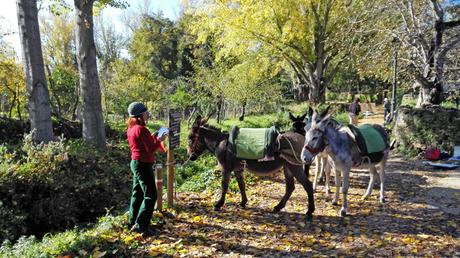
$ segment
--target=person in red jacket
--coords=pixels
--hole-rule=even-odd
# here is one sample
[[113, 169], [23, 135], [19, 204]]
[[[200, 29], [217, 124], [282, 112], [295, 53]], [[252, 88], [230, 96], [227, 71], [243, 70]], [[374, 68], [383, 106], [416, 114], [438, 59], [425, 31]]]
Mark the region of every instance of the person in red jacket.
[[145, 126], [147, 123], [150, 115], [146, 107], [142, 103], [134, 102], [129, 105], [128, 110], [129, 118], [127, 122], [127, 136], [131, 152], [131, 159], [130, 166], [133, 176], [133, 181], [132, 194], [130, 203], [128, 227], [133, 231], [148, 235], [152, 235], [156, 232], [150, 228], [150, 223], [157, 197], [157, 192], [153, 170], [153, 165], [155, 161], [154, 152], [159, 151], [165, 152], [163, 142], [167, 135], [157, 138], [156, 133], [152, 134]]

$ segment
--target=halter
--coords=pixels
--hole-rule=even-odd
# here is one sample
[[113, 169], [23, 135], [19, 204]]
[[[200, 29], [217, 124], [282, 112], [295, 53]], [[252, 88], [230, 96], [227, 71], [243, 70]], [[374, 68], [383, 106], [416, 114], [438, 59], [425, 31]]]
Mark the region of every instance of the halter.
[[196, 130], [193, 130], [192, 137], [192, 144], [190, 148], [190, 152], [194, 154], [195, 154], [196, 150], [199, 146], [201, 144], [199, 140], [199, 134], [201, 127], [200, 125]]
[[[323, 151], [326, 145], [323, 140], [323, 144], [319, 144], [319, 146], [315, 148], [313, 148], [309, 146], [307, 144], [304, 146], [304, 150], [305, 149], [311, 153], [314, 156], [318, 154]], [[317, 128], [312, 128], [311, 130], [320, 132], [323, 136], [325, 134], [325, 130], [323, 130], [319, 128], [315, 127]]]

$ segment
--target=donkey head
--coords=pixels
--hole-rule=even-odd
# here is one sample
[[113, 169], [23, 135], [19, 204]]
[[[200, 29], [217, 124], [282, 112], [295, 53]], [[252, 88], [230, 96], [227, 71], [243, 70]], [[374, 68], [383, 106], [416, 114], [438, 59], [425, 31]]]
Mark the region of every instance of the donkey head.
[[194, 161], [195, 160], [204, 152], [206, 148], [204, 142], [204, 138], [202, 134], [200, 134], [201, 128], [201, 127], [206, 125], [208, 119], [204, 119], [199, 115], [195, 120], [192, 127], [188, 137], [188, 148], [187, 150], [190, 160]]
[[309, 116], [312, 116], [308, 113], [304, 113], [306, 114], [299, 116], [294, 116], [290, 111], [289, 114], [289, 119], [293, 122], [292, 127], [293, 131], [303, 135], [305, 135], [305, 131], [306, 132], [304, 128], [306, 125], [305, 121], [306, 121], [307, 114], [309, 114]]
[[331, 116], [328, 112], [330, 107], [327, 107], [323, 112], [319, 113], [315, 110], [311, 118], [311, 124], [309, 128], [307, 128], [309, 125], [305, 126], [306, 133], [304, 147], [302, 151], [301, 156], [302, 161], [306, 164], [310, 164], [315, 156], [319, 153], [323, 151], [326, 146], [326, 136], [325, 138], [326, 129], [329, 124], [330, 116]]

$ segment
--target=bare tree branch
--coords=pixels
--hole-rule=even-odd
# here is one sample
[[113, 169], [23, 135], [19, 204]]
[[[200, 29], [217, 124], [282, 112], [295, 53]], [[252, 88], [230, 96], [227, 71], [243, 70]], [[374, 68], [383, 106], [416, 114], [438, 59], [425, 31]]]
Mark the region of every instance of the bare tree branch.
[[443, 23], [443, 28], [446, 29], [450, 29], [460, 26], [460, 19], [458, 20], [446, 22]]
[[448, 41], [444, 43], [439, 52], [438, 57], [439, 58], [444, 58], [449, 50], [453, 49], [454, 48], [458, 45], [460, 44], [460, 35], [456, 35], [448, 40]]

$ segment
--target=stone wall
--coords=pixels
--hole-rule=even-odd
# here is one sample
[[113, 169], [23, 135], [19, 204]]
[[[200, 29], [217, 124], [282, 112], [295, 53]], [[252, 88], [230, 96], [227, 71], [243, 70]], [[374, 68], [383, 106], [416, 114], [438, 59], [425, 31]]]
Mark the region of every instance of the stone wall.
[[451, 152], [454, 145], [460, 145], [460, 110], [456, 109], [447, 109], [437, 106], [426, 107], [422, 109], [420, 108], [414, 108], [406, 106], [402, 106], [398, 110], [396, 121], [393, 130], [393, 134], [397, 141], [399, 147], [416, 152], [425, 150], [429, 146], [434, 145], [443, 150]]

